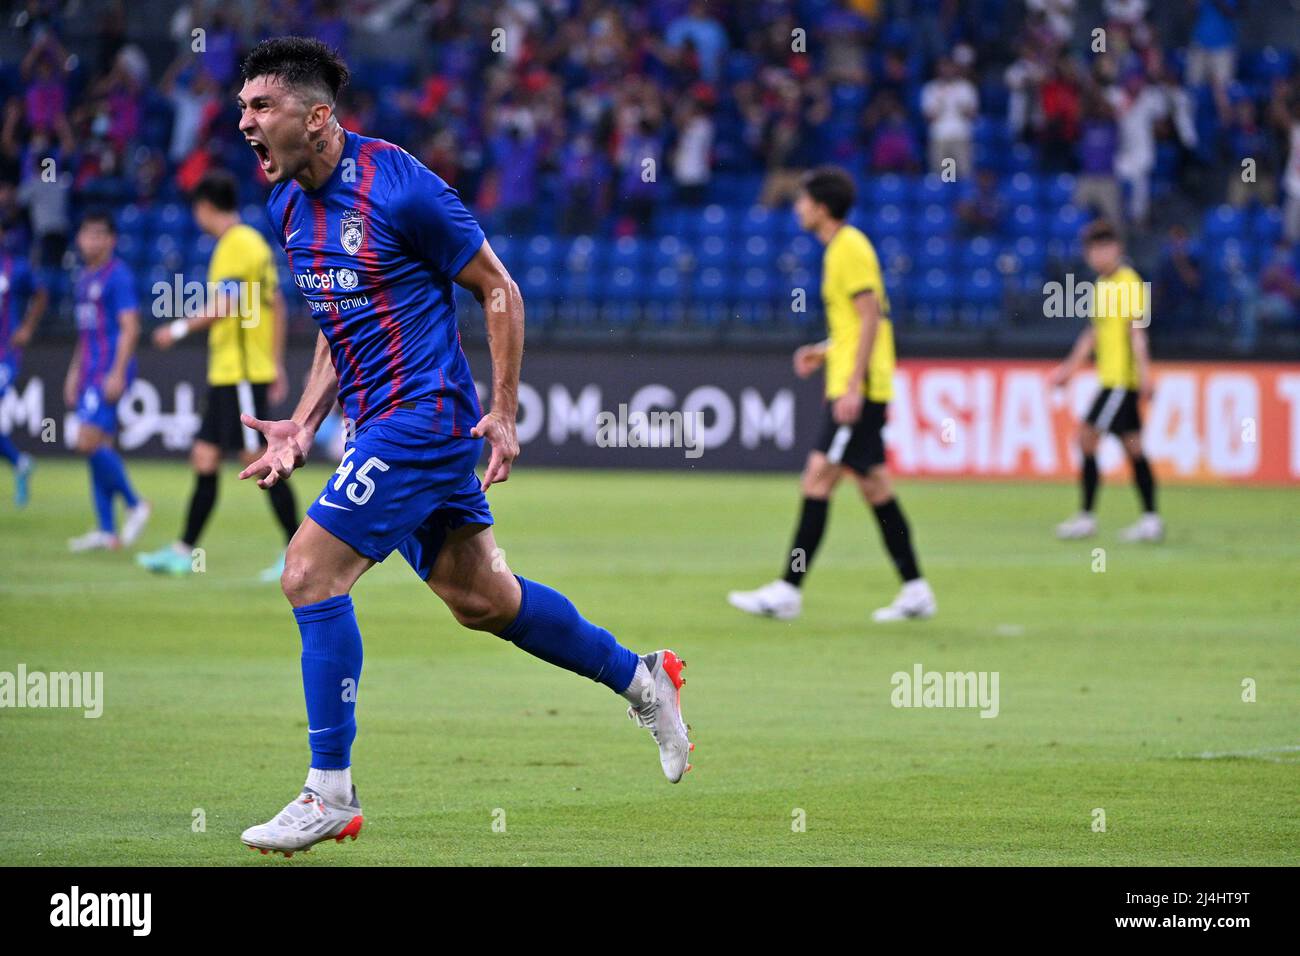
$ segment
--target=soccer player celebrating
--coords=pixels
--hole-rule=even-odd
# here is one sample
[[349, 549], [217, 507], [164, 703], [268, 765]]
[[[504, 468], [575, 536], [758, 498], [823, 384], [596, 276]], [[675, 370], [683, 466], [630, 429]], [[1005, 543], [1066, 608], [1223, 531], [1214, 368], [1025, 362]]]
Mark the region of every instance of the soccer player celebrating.
[[1100, 389], [1080, 429], [1082, 511], [1056, 527], [1058, 537], [1068, 540], [1095, 536], [1098, 527], [1093, 511], [1100, 478], [1096, 457], [1101, 436], [1108, 431], [1118, 436], [1130, 461], [1143, 512], [1137, 523], [1121, 531], [1122, 540], [1158, 542], [1164, 537], [1164, 525], [1156, 509], [1154, 475], [1142, 449], [1139, 401], [1149, 399], [1153, 391], [1146, 328], [1147, 306], [1144, 284], [1134, 269], [1124, 261], [1124, 248], [1114, 225], [1099, 219], [1086, 226], [1084, 234], [1084, 256], [1089, 267], [1097, 273], [1090, 324], [1081, 332], [1066, 360], [1051, 373], [1050, 382], [1057, 387], [1063, 387], [1094, 351]]
[[[21, 362], [21, 351], [30, 341], [48, 305], [48, 294], [45, 288], [37, 283], [25, 259], [3, 250], [4, 228], [0, 221], [0, 398], [16, 382]], [[14, 500], [17, 508], [25, 507], [29, 499], [29, 479], [34, 466], [31, 456], [20, 452], [7, 434], [0, 433], [0, 455], [14, 468], [15, 482]], [[14, 323], [25, 303], [25, 309], [21, 323]]]
[[[234, 177], [221, 170], [206, 174], [190, 196], [195, 219], [202, 230], [217, 239], [209, 266], [206, 307], [201, 315], [178, 318], [156, 330], [152, 339], [159, 348], [166, 349], [193, 332], [208, 329], [208, 391], [203, 419], [189, 457], [196, 478], [180, 539], [158, 551], [137, 555], [137, 562], [153, 572], [186, 575], [192, 572], [192, 552], [215, 505], [222, 452], [238, 452], [244, 466], [258, 458], [264, 443], [259, 432], [240, 423], [240, 413], [266, 419], [268, 403], [279, 404], [288, 394], [283, 358], [286, 329], [285, 305], [271, 248], [257, 230], [241, 221], [237, 208], [238, 189]], [[270, 505], [288, 543], [298, 528], [296, 502], [289, 482], [278, 482], [269, 489]], [[264, 581], [277, 580], [283, 568], [283, 558], [260, 575]]]
[[[97, 528], [68, 542], [72, 552], [101, 549], [115, 550], [136, 540], [147, 522], [152, 507], [133, 490], [123, 462], [113, 445], [117, 427], [117, 403], [136, 376], [135, 349], [141, 325], [133, 277], [124, 262], [115, 257], [116, 228], [108, 212], [93, 210], [84, 215], [75, 239], [84, 263], [75, 277], [75, 316], [80, 334], [65, 381], [65, 402], [75, 407], [78, 420], [77, 450], [88, 458]], [[114, 506], [117, 495], [123, 499], [127, 510], [120, 539], [116, 532]]]
[[846, 221], [855, 200], [855, 186], [847, 171], [825, 166], [807, 175], [794, 206], [800, 225], [826, 246], [821, 290], [829, 331], [827, 341], [802, 347], [794, 353], [794, 372], [805, 378], [824, 365], [826, 387], [822, 429], [802, 473], [803, 506], [784, 576], [754, 591], [729, 593], [730, 604], [752, 614], [792, 619], [802, 611], [801, 587], [826, 527], [830, 495], [842, 477], [850, 474], [875, 514], [885, 546], [904, 584], [894, 602], [873, 612], [873, 620], [880, 622], [931, 617], [938, 608], [933, 592], [921, 574], [913, 549], [908, 523], [895, 497], [887, 468], [882, 433], [892, 389], [895, 356], [889, 303], [875, 249], [864, 234]]
[[[242, 422], [264, 433], [268, 450], [240, 474], [271, 489], [305, 462], [319, 426], [337, 400], [343, 405], [351, 434], [341, 463], [310, 508], [288, 549], [281, 585], [300, 628], [311, 762], [303, 792], [268, 822], [245, 830], [241, 840], [253, 848], [291, 853], [326, 839], [355, 838], [363, 822], [349, 766], [363, 648], [349, 590], [364, 572], [396, 549], [463, 626], [496, 634], [539, 658], [604, 684], [630, 701], [629, 714], [653, 734], [664, 774], [676, 783], [687, 769], [690, 744], [679, 706], [683, 662], [668, 649], [640, 656], [618, 644], [610, 632], [585, 620], [563, 594], [511, 573], [495, 543], [485, 490], [508, 477], [518, 450], [515, 425], [524, 315], [520, 292], [453, 189], [406, 152], [390, 143], [344, 130], [336, 119], [335, 100], [349, 73], [339, 56], [317, 40], [285, 36], [261, 42], [243, 61], [239, 127], [273, 186], [267, 211], [320, 331], [309, 379], [292, 418], [273, 422], [242, 415]], [[485, 309], [492, 363], [492, 408], [483, 415], [458, 335], [452, 282], [469, 289]], [[474, 473], [485, 438], [492, 452], [481, 483]]]

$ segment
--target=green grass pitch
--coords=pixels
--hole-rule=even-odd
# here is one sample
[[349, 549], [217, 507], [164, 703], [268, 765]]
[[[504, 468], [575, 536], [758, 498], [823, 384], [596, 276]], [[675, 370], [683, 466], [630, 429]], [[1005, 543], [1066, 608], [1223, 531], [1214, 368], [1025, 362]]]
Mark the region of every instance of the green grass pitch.
[[[683, 705], [697, 741], [694, 770], [676, 787], [663, 780], [652, 742], [606, 689], [543, 664], [492, 636], [462, 631], [396, 555], [354, 589], [366, 651], [353, 769], [368, 822], [359, 840], [284, 859], [252, 853], [238, 842], [242, 827], [265, 820], [297, 792], [308, 766], [296, 627], [278, 588], [255, 582], [279, 543], [261, 493], [226, 472], [206, 541], [207, 572], [185, 580], [151, 578], [125, 554], [68, 555], [65, 540], [91, 525], [84, 465], [47, 459], [37, 468], [32, 506], [20, 514], [0, 498], [0, 671], [103, 671], [106, 709], [98, 720], [67, 710], [0, 710], [0, 758], [6, 786], [0, 818], [0, 863], [309, 866], [348, 864], [1300, 864], [1300, 590], [1295, 489], [1169, 488], [1162, 496], [1171, 534], [1163, 547], [1120, 545], [1114, 534], [1137, 511], [1132, 491], [1113, 482], [1102, 490], [1103, 536], [1083, 544], [1054, 541], [1051, 526], [1075, 506], [1075, 489], [1061, 485], [902, 481], [899, 489], [941, 611], [933, 621], [873, 627], [867, 614], [896, 590], [871, 517], [847, 485], [836, 496], [827, 539], [807, 585], [804, 617], [788, 624], [746, 617], [726, 606], [725, 591], [770, 580], [787, 546], [798, 497], [793, 476], [557, 472], [524, 468], [490, 494], [507, 560], [517, 571], [566, 591], [585, 614], [640, 651], [672, 646], [690, 663]], [[893, 708], [890, 676], [919, 662], [928, 670], [999, 672], [1000, 714], [989, 720], [972, 710]], [[182, 465], [132, 461], [131, 473], [157, 510], [141, 546], [155, 548], [176, 533], [191, 480]], [[302, 504], [328, 471], [317, 465], [294, 479]], [[1094, 572], [1093, 547], [1105, 548], [1106, 571]], [[1242, 701], [1244, 679], [1255, 681], [1257, 701]], [[1098, 807], [1107, 829], [1093, 832]]]

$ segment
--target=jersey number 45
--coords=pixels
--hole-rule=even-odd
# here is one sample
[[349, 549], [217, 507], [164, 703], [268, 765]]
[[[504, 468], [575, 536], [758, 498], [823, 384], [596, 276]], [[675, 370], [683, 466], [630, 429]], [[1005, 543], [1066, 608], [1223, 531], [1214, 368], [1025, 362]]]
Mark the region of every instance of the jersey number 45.
[[332, 487], [339, 492], [347, 482], [346, 497], [356, 505], [364, 505], [372, 496], [376, 489], [375, 482], [368, 474], [373, 468], [381, 472], [387, 472], [390, 466], [378, 458], [373, 456], [367, 459], [353, 474], [354, 464], [350, 459], [356, 450], [354, 446], [346, 451], [335, 473], [336, 477]]

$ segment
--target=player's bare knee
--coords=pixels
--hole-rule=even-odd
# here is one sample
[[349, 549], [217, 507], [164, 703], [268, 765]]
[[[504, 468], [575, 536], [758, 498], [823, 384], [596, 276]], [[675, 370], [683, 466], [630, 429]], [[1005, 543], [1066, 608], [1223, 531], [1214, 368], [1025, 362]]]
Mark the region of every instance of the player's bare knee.
[[293, 607], [300, 607], [326, 599], [332, 595], [330, 583], [309, 560], [290, 551], [285, 557], [285, 565], [280, 577], [281, 591]]
[[872, 472], [861, 477], [859, 484], [865, 499], [872, 505], [879, 505], [885, 503], [892, 495], [892, 487], [888, 475], [877, 472]]
[[209, 443], [197, 442], [191, 447], [190, 461], [192, 468], [196, 473], [204, 475], [215, 473], [220, 465], [220, 454], [218, 449]]
[[461, 626], [474, 630], [494, 631], [499, 630], [509, 623], [509, 619], [502, 621], [497, 604], [485, 595], [464, 589], [457, 588], [441, 595], [453, 616]]

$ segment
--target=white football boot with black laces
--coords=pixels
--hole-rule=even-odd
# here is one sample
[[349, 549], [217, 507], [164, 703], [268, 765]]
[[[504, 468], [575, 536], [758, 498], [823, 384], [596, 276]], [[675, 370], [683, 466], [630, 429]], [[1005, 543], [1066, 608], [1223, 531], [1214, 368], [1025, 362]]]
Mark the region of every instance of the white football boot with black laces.
[[300, 851], [305, 852], [318, 843], [331, 839], [341, 843], [347, 836], [355, 840], [364, 822], [355, 787], [353, 787], [349, 804], [341, 805], [328, 802], [310, 787], [305, 787], [297, 799], [291, 802], [274, 818], [266, 823], [248, 828], [242, 834], [241, 841], [252, 849], [261, 851], [264, 855], [270, 852], [280, 852], [287, 858]]
[[627, 715], [639, 725], [649, 730], [659, 748], [662, 771], [671, 783], [677, 783], [690, 768], [689, 756], [694, 747], [688, 738], [689, 728], [681, 716], [680, 690], [686, 683], [680, 672], [687, 666], [672, 650], [661, 650], [641, 657], [644, 672], [638, 667], [637, 675], [625, 695], [631, 702]]

